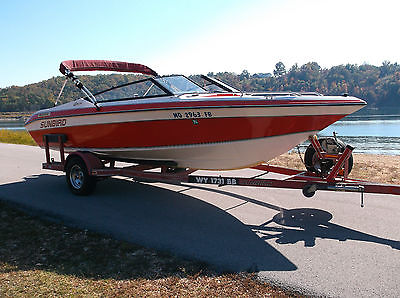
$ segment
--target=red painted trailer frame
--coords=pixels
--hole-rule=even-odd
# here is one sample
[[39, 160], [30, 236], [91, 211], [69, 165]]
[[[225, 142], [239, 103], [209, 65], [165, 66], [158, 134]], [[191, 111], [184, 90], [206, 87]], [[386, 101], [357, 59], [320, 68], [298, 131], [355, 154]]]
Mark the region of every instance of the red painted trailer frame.
[[[94, 188], [96, 178], [116, 176], [130, 177], [137, 181], [150, 182], [160, 182], [173, 184], [188, 183], [239, 186], [247, 186], [277, 188], [301, 189], [305, 197], [312, 197], [317, 190], [334, 191], [357, 192], [361, 194], [361, 204], [363, 208], [364, 193], [371, 193], [400, 195], [400, 185], [381, 184], [362, 180], [348, 178], [348, 161], [354, 148], [348, 145], [342, 153], [336, 154], [328, 154], [324, 152], [316, 136], [311, 136], [310, 141], [319, 159], [332, 159], [336, 163], [328, 173], [317, 173], [273, 166], [265, 164], [258, 165], [250, 168], [261, 171], [257, 176], [249, 178], [239, 177], [223, 177], [219, 175], [195, 175], [196, 169], [176, 169], [163, 165], [133, 164], [117, 167], [114, 161], [99, 157], [92, 153], [78, 151], [71, 153], [65, 158], [64, 143], [67, 139], [65, 135], [45, 135], [44, 138], [46, 158], [46, 162], [42, 164], [43, 169], [63, 171], [67, 173], [67, 181], [70, 187], [75, 177], [79, 183], [84, 183], [85, 178], [93, 183], [83, 192], [71, 190], [76, 194], [82, 195], [89, 194]], [[55, 161], [50, 155], [50, 143], [60, 151], [60, 161]], [[286, 177], [269, 179], [260, 177], [270, 172], [283, 175]], [[81, 171], [71, 173], [74, 162], [79, 164]]]

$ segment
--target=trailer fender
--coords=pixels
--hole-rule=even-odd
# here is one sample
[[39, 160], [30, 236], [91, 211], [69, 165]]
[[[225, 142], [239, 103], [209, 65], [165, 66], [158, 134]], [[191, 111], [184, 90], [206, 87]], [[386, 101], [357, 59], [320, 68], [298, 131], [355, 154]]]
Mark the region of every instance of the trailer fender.
[[93, 169], [99, 169], [104, 168], [104, 166], [101, 160], [95, 155], [93, 154], [94, 153], [77, 151], [77, 152], [70, 153], [66, 159], [65, 165], [67, 165], [70, 159], [74, 157], [78, 157], [78, 158], [82, 159], [85, 164], [89, 174], [91, 173]]

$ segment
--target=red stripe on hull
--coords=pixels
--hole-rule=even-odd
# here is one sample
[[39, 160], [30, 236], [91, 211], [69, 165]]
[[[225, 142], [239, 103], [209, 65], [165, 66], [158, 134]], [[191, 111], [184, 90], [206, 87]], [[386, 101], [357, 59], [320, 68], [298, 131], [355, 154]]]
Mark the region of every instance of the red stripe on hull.
[[107, 148], [154, 147], [195, 144], [234, 141], [267, 137], [309, 131], [320, 130], [340, 119], [346, 115], [323, 115], [319, 116], [301, 116], [237, 118], [225, 118], [197, 119], [198, 124], [194, 124], [192, 119], [150, 121], [115, 123], [46, 129], [29, 132], [39, 145], [43, 145], [42, 134], [58, 133], [68, 135], [68, 140], [65, 147], [98, 148]]

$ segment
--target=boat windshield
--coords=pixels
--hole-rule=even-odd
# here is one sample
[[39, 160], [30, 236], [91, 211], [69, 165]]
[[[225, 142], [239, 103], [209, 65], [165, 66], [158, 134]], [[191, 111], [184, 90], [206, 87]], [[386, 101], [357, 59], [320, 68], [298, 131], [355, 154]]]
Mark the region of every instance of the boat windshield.
[[115, 101], [117, 100], [134, 99], [156, 97], [172, 95], [178, 95], [190, 93], [207, 93], [207, 91], [189, 79], [184, 76], [178, 75], [170, 76], [152, 78], [136, 81], [108, 89], [95, 94], [95, 96], [98, 102]]
[[129, 99], [133, 99], [149, 97], [153, 97], [164, 96], [168, 95], [168, 93], [159, 87], [155, 85], [155, 83], [148, 79], [142, 80], [111, 88], [95, 94], [97, 101], [101, 102], [110, 101]]
[[206, 93], [207, 91], [195, 83], [184, 76], [180, 75], [177, 75], [173, 76], [168, 76], [156, 78], [155, 80], [165, 88], [168, 89], [171, 93], [175, 94], [196, 93]]

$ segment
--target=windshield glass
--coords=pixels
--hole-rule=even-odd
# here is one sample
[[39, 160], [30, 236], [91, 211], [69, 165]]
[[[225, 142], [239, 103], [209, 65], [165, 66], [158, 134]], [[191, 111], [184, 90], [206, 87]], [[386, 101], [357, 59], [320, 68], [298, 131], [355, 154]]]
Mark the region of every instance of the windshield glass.
[[221, 81], [215, 78], [203, 75], [195, 75], [190, 78], [197, 84], [203, 88], [210, 92], [214, 92], [221, 93], [227, 92], [240, 93], [241, 91], [233, 87], [228, 85]]
[[162, 96], [167, 95], [167, 93], [154, 84], [151, 80], [145, 80], [144, 81], [140, 81], [125, 85], [110, 89], [96, 94], [96, 99], [100, 102], [105, 101], [137, 98], [150, 97]]
[[191, 76], [191, 79], [197, 84], [209, 92], [214, 92], [218, 93], [229, 92], [217, 85], [213, 82], [206, 80], [203, 76], [199, 75], [193, 75], [195, 76]]
[[207, 91], [196, 84], [187, 78], [183, 76], [177, 75], [179, 76], [167, 76], [154, 79], [164, 87], [174, 94], [195, 93], [206, 93]]

